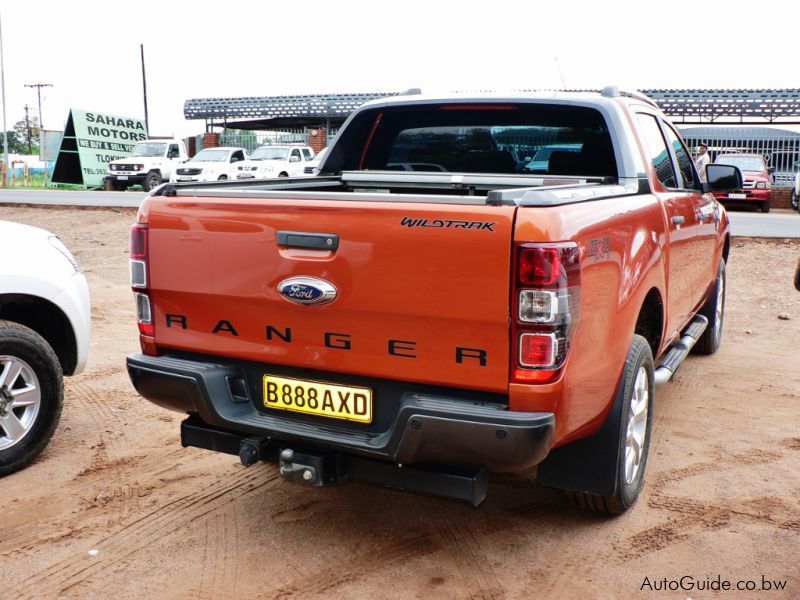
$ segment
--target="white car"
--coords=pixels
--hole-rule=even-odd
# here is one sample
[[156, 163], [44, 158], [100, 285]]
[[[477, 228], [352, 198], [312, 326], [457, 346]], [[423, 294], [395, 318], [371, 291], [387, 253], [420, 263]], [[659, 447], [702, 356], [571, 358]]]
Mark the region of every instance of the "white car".
[[83, 371], [87, 360], [91, 329], [90, 298], [87, 282], [74, 257], [58, 237], [42, 229], [0, 220], [0, 255], [7, 258], [0, 266], [0, 476], [19, 470], [34, 460], [49, 442], [59, 421], [63, 403], [63, 375], [75, 375]]
[[320, 152], [316, 154], [312, 161], [308, 162], [304, 169], [304, 175], [317, 175], [320, 170], [320, 166], [326, 155], [328, 151], [328, 147], [324, 147]]
[[294, 177], [304, 175], [305, 167], [314, 160], [314, 152], [309, 146], [277, 145], [268, 145], [260, 147], [254, 151], [250, 159], [238, 166], [237, 175], [238, 179], [266, 179], [276, 177]]
[[238, 164], [247, 159], [248, 155], [245, 149], [238, 147], [215, 147], [203, 149], [185, 163], [177, 168], [169, 181], [176, 182], [198, 182], [234, 179], [236, 176]]
[[136, 143], [130, 157], [111, 161], [108, 166], [108, 171], [104, 181], [107, 190], [123, 191], [130, 186], [140, 184], [147, 193], [165, 181], [169, 181], [175, 167], [186, 161], [188, 157], [185, 146], [183, 141], [178, 139], [149, 139]]
[[790, 193], [790, 199], [791, 207], [796, 210], [800, 210], [800, 172], [798, 172], [795, 177], [794, 183], [792, 189]]

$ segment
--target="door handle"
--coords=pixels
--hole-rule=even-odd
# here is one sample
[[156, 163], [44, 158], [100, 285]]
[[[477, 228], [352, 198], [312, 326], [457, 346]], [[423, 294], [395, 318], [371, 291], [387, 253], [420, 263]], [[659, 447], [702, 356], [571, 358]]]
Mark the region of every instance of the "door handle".
[[278, 245], [293, 248], [336, 250], [339, 244], [339, 238], [338, 234], [326, 233], [287, 231], [278, 231], [276, 236]]
[[680, 225], [685, 223], [685, 218], [682, 216], [673, 216], [671, 219], [673, 223], [673, 224]]

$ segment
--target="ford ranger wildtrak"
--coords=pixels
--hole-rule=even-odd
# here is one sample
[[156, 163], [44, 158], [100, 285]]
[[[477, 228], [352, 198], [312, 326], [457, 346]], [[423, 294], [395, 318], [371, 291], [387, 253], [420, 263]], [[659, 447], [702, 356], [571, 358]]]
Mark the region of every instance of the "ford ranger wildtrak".
[[[144, 200], [131, 233], [131, 282], [137, 305], [141, 352], [127, 357], [128, 374], [139, 393], [152, 402], [188, 415], [181, 428], [182, 444], [238, 455], [244, 465], [275, 460], [284, 479], [315, 486], [355, 480], [480, 503], [485, 498], [489, 471], [535, 473], [540, 484], [565, 490], [579, 506], [611, 513], [622, 512], [635, 502], [643, 483], [652, 423], [654, 386], [669, 380], [691, 349], [710, 355], [720, 344], [724, 315], [726, 262], [730, 244], [727, 214], [710, 192], [741, 188], [741, 172], [731, 165], [708, 165], [706, 182], [701, 182], [682, 140], [654, 103], [610, 86], [601, 92], [433, 97], [413, 95], [369, 102], [349, 117], [314, 178], [163, 186]], [[554, 144], [569, 151], [553, 150], [542, 173], [528, 174], [526, 157]], [[429, 164], [425, 171], [394, 169], [396, 164]]]

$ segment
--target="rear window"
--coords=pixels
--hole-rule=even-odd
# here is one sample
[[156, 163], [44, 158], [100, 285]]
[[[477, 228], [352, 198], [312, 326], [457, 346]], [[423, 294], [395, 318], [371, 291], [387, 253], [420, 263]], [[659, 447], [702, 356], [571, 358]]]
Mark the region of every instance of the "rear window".
[[607, 176], [616, 177], [617, 171], [612, 142], [605, 120], [595, 109], [549, 105], [501, 104], [451, 104], [398, 107], [366, 111], [357, 116], [342, 133], [324, 167], [327, 173], [361, 169], [442, 172]]

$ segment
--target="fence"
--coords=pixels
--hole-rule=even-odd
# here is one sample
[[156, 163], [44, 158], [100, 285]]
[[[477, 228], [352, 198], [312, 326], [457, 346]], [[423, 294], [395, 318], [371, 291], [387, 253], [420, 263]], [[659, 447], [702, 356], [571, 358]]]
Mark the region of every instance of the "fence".
[[680, 127], [682, 136], [690, 149], [695, 149], [701, 143], [706, 144], [712, 161], [720, 154], [732, 154], [751, 153], [763, 156], [769, 166], [774, 168], [773, 183], [775, 187], [791, 187], [800, 166], [800, 133], [784, 129], [765, 127], [729, 127], [717, 126], [687, 127]]

